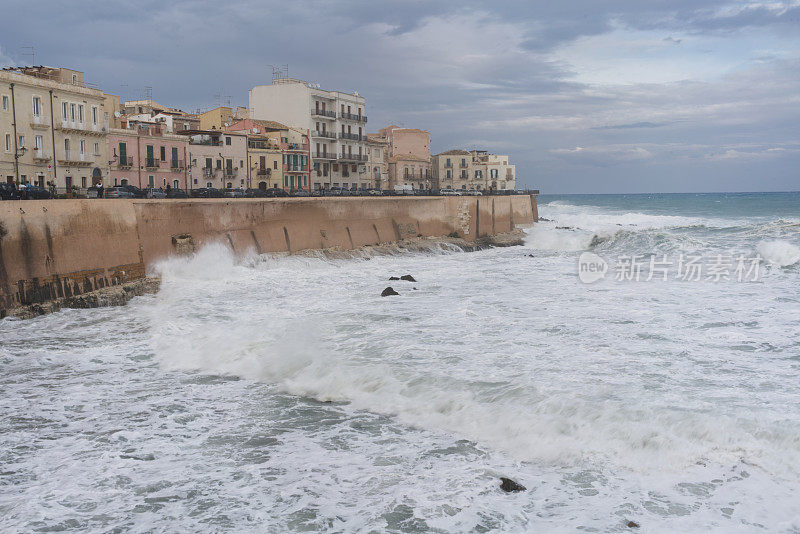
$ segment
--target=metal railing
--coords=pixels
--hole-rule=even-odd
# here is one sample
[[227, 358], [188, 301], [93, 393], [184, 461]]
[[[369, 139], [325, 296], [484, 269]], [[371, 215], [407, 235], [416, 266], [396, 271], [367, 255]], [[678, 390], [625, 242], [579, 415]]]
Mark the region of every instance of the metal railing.
[[170, 164], [170, 168], [174, 170], [179, 170], [184, 169], [185, 165], [183, 160], [171, 160]]
[[159, 168], [160, 166], [160, 162], [158, 159], [154, 158], [146, 158], [144, 164], [145, 168], [152, 169]]
[[120, 155], [118, 163], [117, 161], [117, 167], [122, 168], [129, 168], [133, 166], [133, 157], [131, 156], [121, 156]]
[[311, 112], [312, 115], [335, 119], [336, 117], [336, 112], [334, 111], [325, 110], [317, 109], [312, 109]]
[[313, 137], [321, 137], [335, 139], [336, 137], [336, 133], [332, 131], [313, 131], [312, 134]]
[[337, 135], [341, 139], [348, 139], [358, 141], [366, 141], [366, 135], [361, 135], [353, 133], [349, 133], [341, 132]]
[[359, 162], [362, 161], [366, 162], [369, 158], [365, 155], [353, 154], [344, 154], [340, 153], [338, 159], [341, 161], [355, 161]]
[[351, 113], [345, 112], [340, 112], [339, 117], [343, 119], [352, 120], [367, 123], [367, 116], [363, 115], [359, 115]]
[[319, 151], [315, 153], [314, 157], [318, 159], [337, 159], [336, 153], [323, 151]]

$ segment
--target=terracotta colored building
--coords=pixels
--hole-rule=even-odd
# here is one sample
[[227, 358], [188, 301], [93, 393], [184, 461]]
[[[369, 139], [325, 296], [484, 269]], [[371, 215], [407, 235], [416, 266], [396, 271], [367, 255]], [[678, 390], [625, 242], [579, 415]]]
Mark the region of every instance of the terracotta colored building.
[[188, 145], [187, 138], [166, 133], [166, 126], [162, 123], [122, 120], [122, 128], [110, 130], [107, 137], [110, 166], [110, 185], [132, 185], [142, 188], [154, 187], [159, 188], [173, 188], [186, 189], [188, 174], [186, 163]]
[[412, 188], [422, 190], [431, 189], [433, 185], [430, 161], [430, 133], [424, 130], [411, 128], [403, 128], [394, 125], [381, 129], [378, 133], [378, 138], [386, 140], [388, 155], [387, 159], [388, 181], [389, 188]]

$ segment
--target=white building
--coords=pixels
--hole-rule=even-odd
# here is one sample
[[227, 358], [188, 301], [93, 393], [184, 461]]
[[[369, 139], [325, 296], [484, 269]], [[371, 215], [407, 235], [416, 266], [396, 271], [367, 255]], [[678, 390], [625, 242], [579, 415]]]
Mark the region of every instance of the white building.
[[252, 119], [271, 120], [309, 131], [311, 139], [310, 149], [312, 165], [311, 179], [314, 189], [334, 187], [354, 188], [367, 187], [372, 181], [367, 170], [368, 152], [366, 130], [367, 121], [365, 99], [357, 93], [321, 90], [318, 86], [304, 81], [288, 78], [274, 78], [272, 84], [254, 87], [249, 93], [249, 103]]

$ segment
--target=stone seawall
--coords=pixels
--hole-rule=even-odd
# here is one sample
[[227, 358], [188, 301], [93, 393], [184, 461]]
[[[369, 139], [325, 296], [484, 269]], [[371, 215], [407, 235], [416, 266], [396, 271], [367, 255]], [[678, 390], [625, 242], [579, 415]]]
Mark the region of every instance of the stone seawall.
[[538, 215], [535, 195], [475, 197], [303, 198], [272, 199], [98, 200], [0, 201], [0, 317], [19, 307], [73, 297], [144, 278], [148, 267], [161, 258], [191, 252], [209, 242], [219, 241], [227, 244], [236, 253], [296, 252], [311, 249], [354, 249], [367, 245], [396, 242], [413, 238], [456, 235], [471, 242], [482, 237], [510, 232], [519, 227], [532, 224]]

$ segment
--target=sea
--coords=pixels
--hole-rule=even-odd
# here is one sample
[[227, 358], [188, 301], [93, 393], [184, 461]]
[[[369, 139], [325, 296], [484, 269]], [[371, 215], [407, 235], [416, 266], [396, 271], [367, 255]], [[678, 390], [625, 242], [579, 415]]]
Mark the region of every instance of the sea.
[[[0, 331], [0, 532], [405, 532], [800, 532], [800, 193], [580, 195], [538, 197], [541, 222], [526, 230], [525, 245], [468, 252], [432, 242], [415, 250], [356, 251], [346, 257], [313, 255], [234, 257], [224, 244], [210, 244], [191, 257], [166, 260], [152, 269], [163, 279], [159, 294], [138, 297], [123, 307], [63, 311], [29, 320], [3, 319]], [[509, 477], [527, 489], [510, 494], [500, 489], [500, 477]], [[409, 273], [417, 282], [388, 280]], [[388, 285], [400, 295], [380, 297]]]

